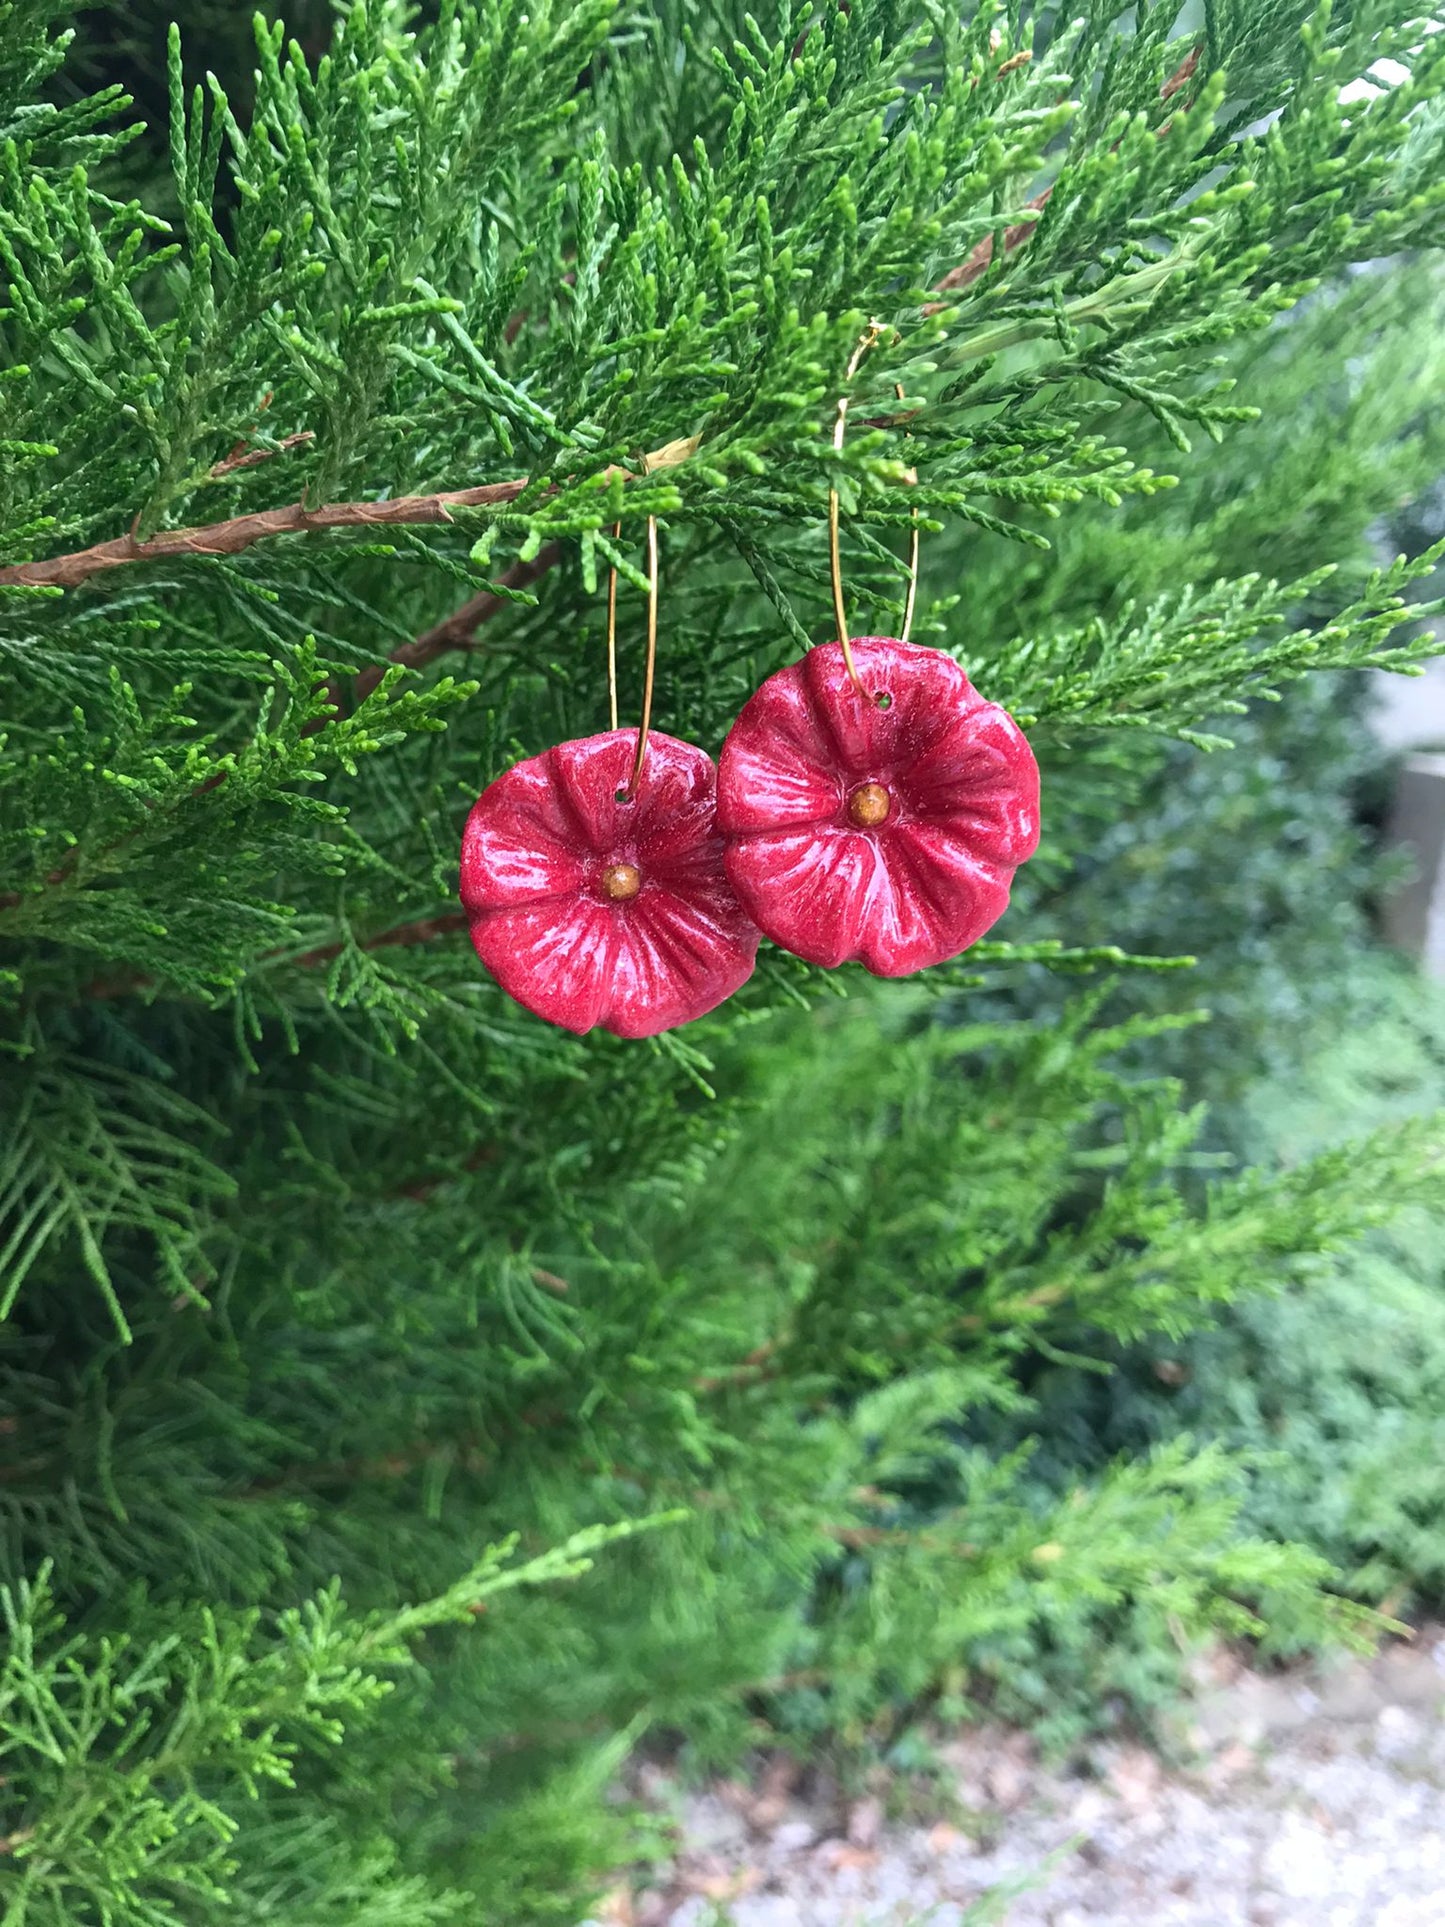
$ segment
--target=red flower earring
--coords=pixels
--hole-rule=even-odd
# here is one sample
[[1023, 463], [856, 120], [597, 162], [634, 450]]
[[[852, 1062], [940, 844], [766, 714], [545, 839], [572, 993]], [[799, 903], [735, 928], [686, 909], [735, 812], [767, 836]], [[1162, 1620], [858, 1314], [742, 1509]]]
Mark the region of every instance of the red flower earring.
[[[726, 840], [727, 873], [744, 908], [769, 938], [808, 961], [831, 967], [856, 958], [877, 976], [904, 976], [953, 957], [977, 941], [1006, 909], [1013, 873], [1037, 848], [1040, 824], [1038, 767], [1025, 736], [1005, 710], [982, 699], [952, 656], [909, 643], [918, 564], [917, 514], [903, 638], [848, 638], [841, 584], [836, 490], [829, 505], [833, 599], [839, 639], [770, 677], [746, 704], [723, 745], [718, 774], [718, 824]], [[840, 401], [833, 443], [841, 449], [847, 401]], [[871, 330], [847, 370], [850, 378], [875, 335]]]
[[862, 637], [847, 649], [839, 643], [821, 646], [767, 680], [743, 708], [722, 749], [718, 782], [718, 823], [726, 839], [727, 873], [742, 904], [767, 936], [808, 961], [831, 967], [855, 958], [881, 977], [910, 974], [956, 955], [978, 940], [1006, 909], [1013, 870], [1035, 850], [1039, 834], [1039, 772], [1026, 738], [1004, 710], [983, 700], [951, 656], [901, 640]]
[[[616, 728], [616, 673], [611, 674], [612, 731], [563, 744], [513, 767], [487, 787], [470, 812], [462, 845], [461, 893], [477, 954], [506, 992], [536, 1015], [578, 1033], [600, 1026], [626, 1038], [648, 1037], [700, 1017], [730, 996], [752, 974], [759, 935], [728, 884], [715, 817], [715, 769], [705, 751], [650, 729], [657, 609], [657, 536], [649, 519], [648, 665], [642, 724], [636, 733]], [[609, 591], [609, 668], [614, 668], [615, 576]]]

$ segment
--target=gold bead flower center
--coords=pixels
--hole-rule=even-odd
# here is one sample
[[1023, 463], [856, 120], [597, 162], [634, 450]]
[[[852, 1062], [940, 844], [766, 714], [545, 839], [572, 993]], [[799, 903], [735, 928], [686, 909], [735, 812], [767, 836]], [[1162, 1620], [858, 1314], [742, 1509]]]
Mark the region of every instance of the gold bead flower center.
[[641, 871], [633, 863], [621, 862], [612, 864], [605, 869], [602, 876], [602, 888], [607, 897], [615, 902], [629, 901], [637, 897], [642, 885]]
[[891, 811], [891, 798], [888, 790], [881, 784], [870, 782], [861, 785], [853, 791], [848, 800], [847, 813], [851, 823], [860, 828], [874, 828], [885, 822]]

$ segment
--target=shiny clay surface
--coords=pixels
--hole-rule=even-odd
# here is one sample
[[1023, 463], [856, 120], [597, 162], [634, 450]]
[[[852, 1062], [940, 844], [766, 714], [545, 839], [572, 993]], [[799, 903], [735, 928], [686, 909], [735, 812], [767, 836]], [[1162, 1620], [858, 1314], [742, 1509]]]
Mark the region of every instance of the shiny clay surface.
[[[1013, 872], [1037, 847], [1040, 827], [1038, 766], [1026, 738], [1005, 710], [982, 699], [953, 657], [922, 646], [871, 636], [852, 643], [867, 698], [851, 684], [838, 643], [819, 646], [768, 679], [743, 708], [724, 745], [718, 769], [718, 825], [726, 841], [726, 868], [738, 897], [766, 936], [810, 962], [831, 967], [856, 958], [878, 976], [904, 976], [953, 957], [978, 940], [1006, 909]], [[849, 817], [849, 800], [862, 785], [879, 785], [889, 793], [886, 820], [863, 828]]]

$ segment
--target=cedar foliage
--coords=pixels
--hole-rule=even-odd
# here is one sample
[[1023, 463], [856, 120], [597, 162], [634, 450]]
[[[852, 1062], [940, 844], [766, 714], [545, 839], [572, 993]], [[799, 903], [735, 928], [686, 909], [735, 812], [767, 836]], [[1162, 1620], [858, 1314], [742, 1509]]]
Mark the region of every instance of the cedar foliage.
[[[1137, 960], [1067, 918], [1070, 880], [1156, 782], [1170, 744], [1218, 750], [1222, 720], [1314, 669], [1412, 665], [1429, 647], [1404, 620], [1437, 557], [1362, 568], [1368, 522], [1428, 476], [1440, 289], [1424, 253], [1445, 233], [1445, 43], [1400, 5], [1218, 0], [1194, 17], [1091, 0], [1074, 23], [1012, 5], [731, 6], [447, 0], [424, 22], [394, 0], [342, 6], [321, 58], [258, 22], [253, 80], [187, 82], [171, 38], [166, 182], [152, 179], [126, 98], [64, 78], [67, 38], [54, 0], [0, 0], [0, 675], [0, 984], [5, 995], [0, 1220], [6, 1390], [0, 1508], [9, 1650], [0, 1684], [5, 1918], [33, 1926], [576, 1921], [594, 1880], [636, 1842], [600, 1791], [629, 1740], [653, 1726], [724, 1758], [770, 1727], [857, 1744], [935, 1698], [957, 1708], [997, 1656], [1135, 1608], [1161, 1627], [1360, 1632], [1318, 1556], [1241, 1530], [1242, 1477], [1227, 1453], [1176, 1441], [1041, 1499], [1022, 1458], [968, 1443], [959, 1418], [1026, 1408], [1017, 1366], [1077, 1334], [1182, 1333], [1249, 1284], [1287, 1281], [1431, 1181], [1439, 1130], [1416, 1119], [1188, 1201], [1180, 1183], [1200, 1121], [1174, 1082], [1122, 1075], [1114, 1059], [1185, 1016], [1127, 1013]], [[842, 493], [850, 595], [876, 631], [898, 621], [910, 514], [928, 525], [919, 629], [1025, 719], [1044, 763], [1048, 839], [999, 938], [913, 986], [885, 991], [766, 952], [747, 991], [705, 1022], [645, 1048], [545, 1031], [484, 980], [454, 919], [455, 843], [468, 802], [511, 758], [604, 724], [601, 573], [622, 569], [627, 687], [639, 669], [638, 541], [648, 512], [665, 523], [663, 726], [714, 748], [755, 682], [825, 630], [828, 486]], [[401, 523], [380, 503], [516, 480], [518, 489]], [[872, 321], [842, 455], [828, 434], [843, 369]], [[1061, 1001], [1042, 978], [1118, 965], [1125, 981]], [[170, 533], [291, 507], [250, 540]], [[45, 566], [102, 543], [113, 565]], [[1406, 78], [1350, 90], [1386, 57]]]

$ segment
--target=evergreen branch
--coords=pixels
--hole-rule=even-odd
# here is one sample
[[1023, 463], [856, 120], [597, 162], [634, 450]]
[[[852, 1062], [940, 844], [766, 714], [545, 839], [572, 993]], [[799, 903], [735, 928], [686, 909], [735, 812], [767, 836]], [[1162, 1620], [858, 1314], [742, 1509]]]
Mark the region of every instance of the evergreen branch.
[[[508, 595], [499, 591], [517, 591], [538, 578], [557, 562], [561, 550], [554, 544], [544, 546], [531, 561], [514, 563], [499, 580], [497, 587], [476, 594], [451, 615], [410, 642], [393, 649], [385, 663], [370, 666], [355, 677], [354, 704], [359, 705], [373, 694], [393, 665], [417, 670], [449, 650], [469, 647], [477, 629], [508, 605]], [[154, 980], [145, 973], [124, 973], [95, 979], [81, 993], [88, 1001], [109, 1000], [149, 988]], [[422, 941], [452, 926], [447, 919], [430, 919], [383, 934], [359, 946], [364, 949]], [[314, 734], [327, 727], [343, 709], [344, 693], [334, 680], [326, 686], [332, 712], [319, 715], [304, 733]], [[72, 881], [75, 857], [46, 876], [46, 887], [53, 889]], [[333, 959], [343, 947], [339, 945], [311, 952], [296, 961], [315, 966]], [[194, 794], [207, 794], [224, 784], [230, 772], [223, 768], [200, 784]], [[19, 891], [0, 893], [0, 913], [17, 908], [25, 899]]]
[[[453, 509], [490, 506], [514, 500], [530, 486], [529, 476], [467, 489], [376, 501], [337, 502], [310, 509], [304, 501], [207, 524], [162, 531], [142, 541], [133, 525], [127, 535], [47, 560], [0, 566], [0, 586], [71, 588], [106, 570], [139, 562], [188, 555], [218, 556], [235, 554], [274, 536], [337, 529], [448, 523]], [[994, 256], [995, 236], [988, 235], [934, 285], [945, 296], [967, 288], [986, 272]], [[1034, 216], [1004, 229], [1003, 250], [1009, 255], [1030, 238], [1053, 192], [1052, 184], [1027, 204]], [[692, 440], [673, 443], [643, 459], [643, 475], [686, 459], [697, 447]], [[1202, 50], [1196, 46], [1160, 89], [1160, 99], [1168, 101], [1190, 81]], [[261, 463], [280, 449], [230, 454], [209, 471], [213, 478]], [[309, 433], [297, 433], [278, 445], [284, 449], [310, 439]], [[939, 312], [947, 303], [924, 304], [925, 317]], [[432, 653], [461, 645], [443, 640]], [[1155, 131], [1158, 139], [1168, 132], [1172, 119]], [[627, 472], [609, 468], [605, 476]]]
[[[0, 545], [12, 564], [271, 505], [401, 497], [526, 474], [519, 496], [424, 526], [377, 526], [1, 593], [0, 891], [0, 1116], [0, 1275], [23, 1272], [0, 1444], [0, 1515], [14, 1572], [55, 1556], [55, 1581], [0, 1594], [0, 1916], [26, 1925], [408, 1927], [595, 1914], [587, 1882], [638, 1851], [602, 1788], [643, 1726], [701, 1735], [719, 1760], [770, 1726], [895, 1741], [959, 1678], [996, 1661], [1057, 1735], [1094, 1706], [1096, 1642], [1122, 1632], [1146, 1662], [1209, 1630], [1310, 1641], [1362, 1630], [1314, 1553], [1244, 1536], [1260, 1483], [1231, 1449], [1184, 1445], [1103, 1465], [1084, 1368], [1241, 1380], [1233, 1332], [1159, 1359], [1238, 1295], [1308, 1277], [1387, 1207], [1439, 1194], [1440, 1132], [1315, 1156], [1291, 1097], [1283, 1178], [1217, 1173], [1233, 1124], [1202, 1138], [1201, 1083], [1239, 1100], [1241, 1049], [1293, 1056], [1309, 1008], [1330, 1015], [1331, 1116], [1416, 1103], [1399, 1072], [1439, 1040], [1363, 1042], [1368, 1092], [1337, 1066], [1366, 859], [1339, 796], [1356, 763], [1344, 695], [1246, 727], [1252, 749], [1202, 778], [1163, 745], [1319, 666], [1414, 659], [1425, 577], [1368, 573], [1373, 529], [1445, 468], [1438, 264], [1408, 258], [1445, 240], [1445, 43], [1396, 0], [1208, 0], [1201, 16], [1107, 0], [1066, 11], [866, 0], [775, 10], [587, 0], [298, 1], [307, 45], [264, 22], [232, 113], [221, 57], [196, 96], [171, 39], [170, 186], [114, 165], [124, 104], [53, 80], [64, 0], [0, 0], [0, 370]], [[739, 1002], [647, 1051], [542, 1026], [480, 976], [454, 893], [456, 834], [478, 783], [516, 754], [599, 726], [600, 576], [632, 566], [607, 529], [668, 516], [668, 720], [682, 737], [714, 744], [751, 688], [817, 631], [827, 573], [816, 514], [830, 485], [847, 506], [852, 594], [891, 626], [910, 509], [938, 528], [921, 627], [1034, 733], [1049, 768], [1049, 843], [997, 939], [915, 986], [872, 985], [771, 956]], [[1374, 1480], [1385, 1496], [1347, 1548], [1356, 1600], [1408, 1581], [1435, 1484]], [[1220, 1025], [1185, 1054], [1179, 985], [1060, 998], [1042, 969], [1174, 967], [1197, 936]], [[677, 1502], [690, 1522], [573, 1593], [501, 1613], [502, 1589], [576, 1573], [602, 1541], [572, 1527]], [[891, 331], [857, 393], [857, 422], [888, 410], [835, 461], [823, 423], [867, 319]], [[1357, 1260], [1380, 1321], [1348, 1317], [1351, 1362], [1409, 1330], [1380, 1243]], [[684, 428], [701, 439], [685, 473], [642, 481], [638, 457]], [[1214, 441], [1171, 480], [1147, 465], [1198, 427]], [[1274, 1357], [1292, 1297], [1239, 1327]], [[87, 977], [164, 1001], [161, 1010], [83, 1000]], [[186, 0], [201, 34], [236, 11]]]
[[[437, 1460], [483, 1475], [496, 1463], [483, 1454], [478, 1433], [471, 1431], [460, 1437], [414, 1439], [383, 1455], [354, 1455], [345, 1459], [295, 1464], [252, 1481], [236, 1495], [244, 1502], [266, 1498], [283, 1491], [353, 1482], [399, 1479]], [[766, 1340], [737, 1364], [722, 1371], [693, 1376], [690, 1388], [701, 1397], [758, 1384], [762, 1378], [774, 1376], [770, 1363], [778, 1347]], [[525, 1431], [555, 1428], [576, 1415], [536, 1405], [518, 1414], [518, 1422]], [[560, 1297], [571, 1291], [568, 1282], [546, 1268], [530, 1265], [527, 1273], [535, 1285]], [[410, 1202], [426, 1203], [445, 1180], [439, 1177], [403, 1191]], [[704, 1490], [691, 1493], [691, 1503], [715, 1508], [728, 1502], [720, 1494]], [[470, 1172], [491, 1161], [492, 1147], [484, 1146], [464, 1167]], [[645, 1487], [654, 1483], [643, 1470], [629, 1465], [625, 1476]], [[848, 1543], [841, 1528], [822, 1527], [823, 1531]], [[40, 1468], [34, 1461], [25, 1468], [30, 1473]], [[8, 1476], [0, 1467], [0, 1481]]]

